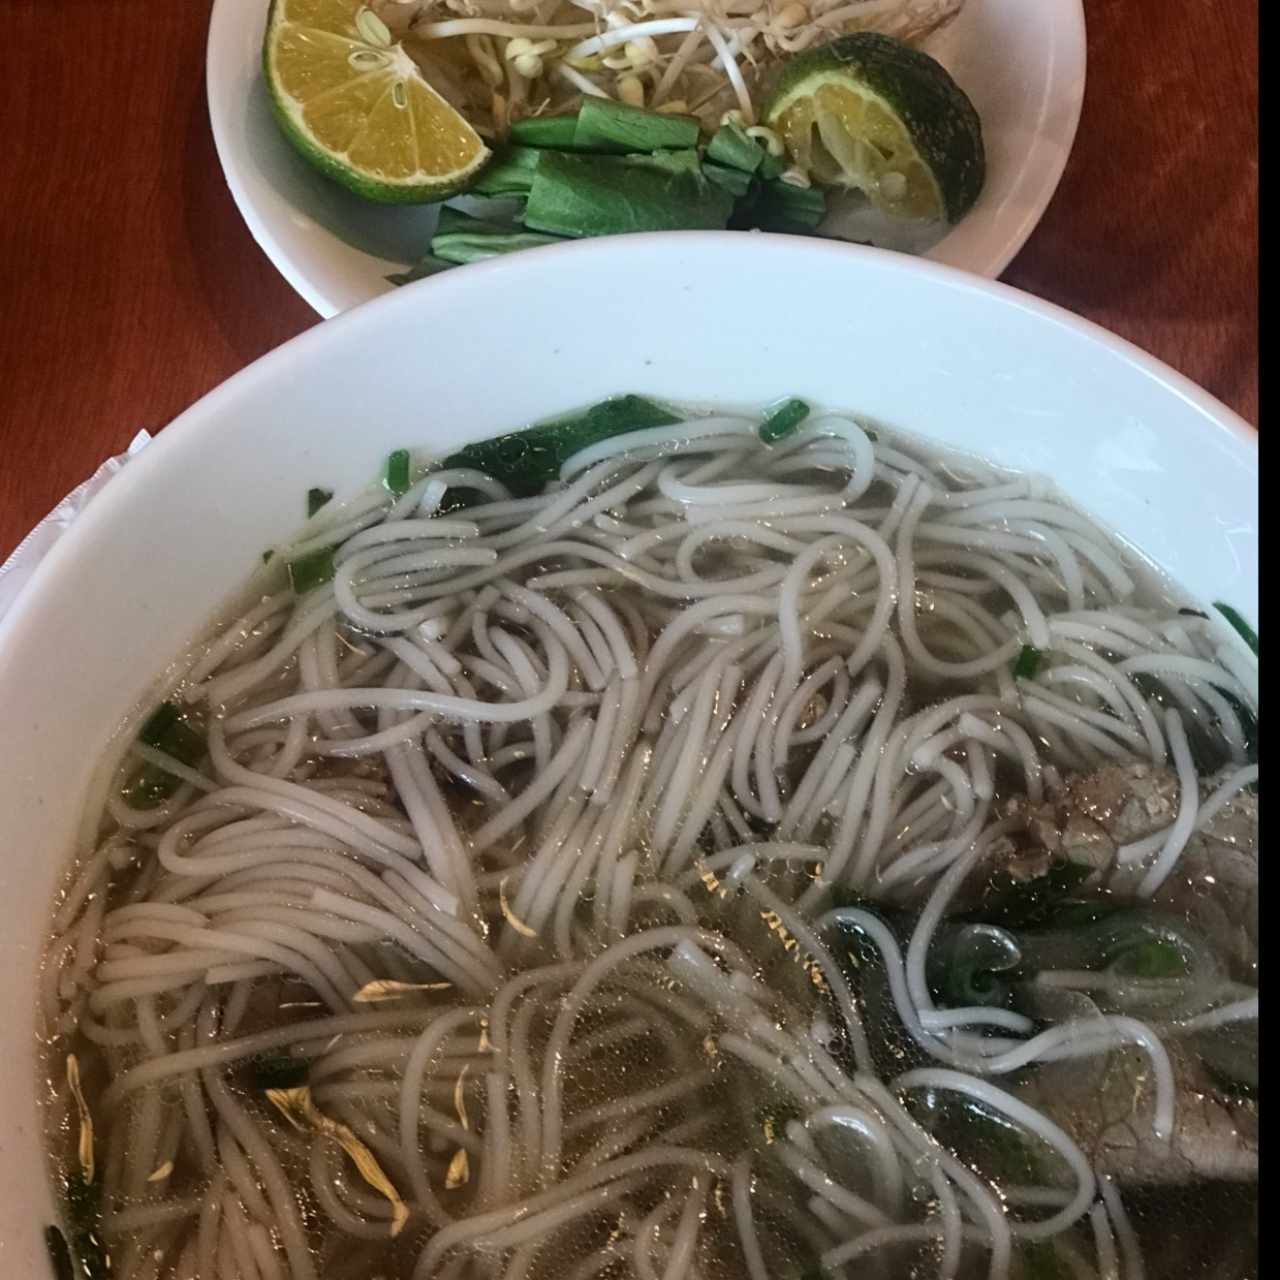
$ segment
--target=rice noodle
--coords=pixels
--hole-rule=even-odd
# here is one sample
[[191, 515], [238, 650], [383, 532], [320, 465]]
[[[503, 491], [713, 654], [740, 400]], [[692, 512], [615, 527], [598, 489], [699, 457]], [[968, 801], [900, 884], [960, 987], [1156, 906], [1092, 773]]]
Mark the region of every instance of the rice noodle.
[[[1197, 842], [1232, 814], [1259, 773], [1245, 758], [1257, 679], [1220, 656], [1221, 636], [1139, 591], [1121, 550], [1040, 482], [953, 459], [831, 414], [768, 446], [750, 415], [718, 413], [606, 440], [565, 459], [543, 493], [527, 498], [470, 469], [428, 470], [398, 499], [379, 489], [321, 513], [295, 546], [335, 546], [336, 579], [300, 597], [278, 588], [211, 638], [166, 696], [199, 716], [203, 759], [137, 744], [109, 762], [82, 859], [58, 908], [39, 1001], [52, 1043], [80, 1055], [99, 1129], [106, 1234], [119, 1280], [308, 1280], [315, 1275], [578, 1277], [769, 1280], [808, 1264], [902, 1275], [925, 1250], [940, 1276], [1018, 1276], [1016, 1250], [1042, 1243], [1071, 1260], [1090, 1239], [1104, 1274], [1143, 1278], [1142, 1239], [1115, 1186], [1065, 1124], [1023, 1092], [1023, 1072], [1129, 1054], [1145, 1070], [1131, 1123], [1147, 1140], [1169, 1140], [1181, 1116], [1175, 1068], [1195, 1035], [1257, 1020], [1256, 988], [1228, 981], [1152, 1024], [1097, 1005], [1129, 979], [1078, 963], [1038, 974], [1035, 993], [1083, 1004], [1055, 1018], [941, 993], [936, 973], [966, 893], [1063, 798], [1063, 779], [1085, 765], [1174, 767], [1177, 814], [1115, 854], [1135, 904], [1168, 890]], [[729, 4], [714, 23], [683, 7], [641, 2], [577, 25], [580, 60], [674, 36], [691, 74], [713, 54], [741, 94], [737, 60], [770, 43], [768, 6]], [[1004, 1185], [922, 1124], [921, 1095], [961, 1097], [1008, 1126], [1061, 1176]], [[563, 6], [482, 4], [418, 27], [427, 38], [570, 29]], [[180, 783], [150, 809], [131, 790], [142, 765]], [[825, 10], [832, 23], [892, 12], [868, 0]], [[1203, 789], [1192, 743], [1224, 767]], [[466, 512], [438, 516], [453, 489], [468, 491]]]

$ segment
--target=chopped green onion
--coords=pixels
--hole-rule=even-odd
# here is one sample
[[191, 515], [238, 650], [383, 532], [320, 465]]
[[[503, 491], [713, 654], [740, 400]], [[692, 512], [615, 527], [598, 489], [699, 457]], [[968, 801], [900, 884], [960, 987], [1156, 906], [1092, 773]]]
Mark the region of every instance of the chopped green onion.
[[748, 195], [754, 181], [751, 175], [739, 169], [704, 161], [702, 168], [707, 180], [727, 191], [736, 199], [741, 199]]
[[139, 733], [139, 739], [146, 744], [173, 757], [188, 766], [194, 766], [202, 760], [206, 751], [205, 739], [202, 733], [192, 727], [186, 714], [173, 703], [167, 701], [161, 703], [144, 723]]
[[766, 444], [772, 444], [794, 433], [811, 411], [807, 403], [797, 398], [790, 398], [770, 413], [758, 429], [759, 438]]
[[536, 147], [515, 145], [500, 149], [479, 176], [468, 193], [488, 196], [527, 195], [540, 153]]
[[512, 124], [509, 135], [512, 142], [521, 146], [563, 149], [573, 146], [579, 113], [575, 113], [525, 118]]
[[271, 559], [274, 554], [273, 550], [268, 549], [261, 553], [261, 558], [264, 565], [270, 562]]
[[755, 175], [763, 180], [768, 181], [779, 178], [786, 168], [786, 156], [776, 156], [763, 148], [763, 155]]
[[396, 449], [389, 454], [385, 471], [384, 484], [387, 490], [397, 497], [402, 496], [411, 486], [411, 471], [409, 450], [404, 449]]
[[329, 547], [316, 550], [288, 563], [288, 569], [291, 585], [296, 594], [301, 595], [332, 579], [335, 573], [334, 554], [335, 548]]
[[601, 153], [621, 154], [693, 148], [697, 145], [700, 130], [699, 121], [695, 117], [655, 112], [606, 98], [586, 97], [580, 108], [573, 137], [575, 149]]
[[476, 468], [499, 480], [517, 497], [531, 497], [541, 492], [546, 483], [557, 475], [563, 463], [575, 452], [606, 439], [629, 431], [676, 424], [680, 419], [657, 404], [635, 394], [608, 399], [575, 416], [541, 424], [496, 438], [469, 445], [447, 459], [444, 466]]
[[154, 808], [173, 795], [181, 785], [181, 779], [156, 764], [148, 762], [139, 769], [123, 792], [123, 799], [131, 809], [145, 810]]
[[750, 175], [757, 173], [766, 155], [765, 151], [755, 139], [751, 138], [738, 123], [731, 121], [719, 127], [706, 148], [705, 159]]
[[[188, 716], [174, 704], [166, 701], [160, 704], [144, 723], [139, 732], [137, 740], [193, 768], [204, 758], [206, 747], [204, 735], [190, 724]], [[160, 764], [147, 761], [134, 773], [123, 792], [123, 799], [131, 808], [144, 810], [154, 808], [175, 793], [181, 785], [182, 779], [167, 770]]]
[[310, 488], [307, 494], [307, 512], [309, 517], [313, 516], [333, 498], [333, 491], [320, 488]]
[[1181, 950], [1168, 938], [1154, 937], [1130, 949], [1121, 957], [1123, 961], [1122, 967], [1125, 974], [1141, 978], [1154, 979], [1182, 976], [1187, 972], [1186, 959]]
[[1259, 653], [1259, 639], [1257, 634], [1245, 620], [1240, 613], [1231, 606], [1222, 602], [1214, 602], [1214, 607], [1219, 610], [1228, 622], [1247, 644], [1256, 657]]
[[575, 238], [634, 232], [670, 230], [725, 229], [733, 209], [733, 195], [711, 182], [703, 173], [695, 150], [661, 152], [654, 155], [577, 155], [548, 151], [541, 156], [530, 192], [524, 220], [527, 228]]
[[1026, 679], [1032, 679], [1038, 673], [1043, 657], [1042, 651], [1031, 645], [1023, 645], [1013, 665], [1013, 674], [1015, 678]]

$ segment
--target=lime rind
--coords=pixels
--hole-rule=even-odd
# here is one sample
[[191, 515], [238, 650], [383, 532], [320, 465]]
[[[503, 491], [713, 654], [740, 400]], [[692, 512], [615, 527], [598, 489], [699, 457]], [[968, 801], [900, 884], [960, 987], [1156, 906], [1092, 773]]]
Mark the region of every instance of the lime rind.
[[782, 72], [765, 109], [765, 122], [775, 126], [786, 110], [802, 98], [811, 97], [824, 84], [835, 84], [878, 102], [882, 108], [899, 121], [938, 189], [948, 223], [958, 222], [974, 205], [985, 181], [985, 157], [980, 118], [968, 97], [936, 59], [889, 36], [861, 31], [791, 58]]

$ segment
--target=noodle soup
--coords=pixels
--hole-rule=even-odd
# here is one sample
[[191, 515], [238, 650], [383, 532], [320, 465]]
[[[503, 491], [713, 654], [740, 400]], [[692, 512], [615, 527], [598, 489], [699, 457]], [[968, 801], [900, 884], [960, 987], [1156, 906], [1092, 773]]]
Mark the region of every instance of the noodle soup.
[[[50, 1248], [93, 1280], [542, 1277], [778, 1278], [811, 1274], [964, 1277], [1246, 1277], [1255, 1270], [1257, 1149], [1257, 666], [1221, 616], [1186, 603], [1045, 484], [792, 402], [764, 416], [682, 411], [630, 397], [436, 461], [396, 452], [379, 484], [340, 506], [317, 490], [299, 539], [266, 558], [243, 611], [195, 648], [99, 777], [90, 850], [57, 905], [41, 997], [50, 1082], [49, 1142], [67, 1215]], [[1212, 1205], [1213, 1240], [1191, 1229]]]

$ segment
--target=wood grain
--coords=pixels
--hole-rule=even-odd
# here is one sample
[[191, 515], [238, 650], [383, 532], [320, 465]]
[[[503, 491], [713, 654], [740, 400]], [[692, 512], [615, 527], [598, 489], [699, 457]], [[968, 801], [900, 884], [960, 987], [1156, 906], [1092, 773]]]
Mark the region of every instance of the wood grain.
[[[207, 119], [203, 71], [208, 2], [187, 0], [0, 0], [0, 198], [0, 560], [52, 505], [143, 427], [153, 430], [244, 365], [317, 321], [277, 274], [239, 220], [218, 168]], [[1201, 383], [1254, 423], [1257, 419], [1257, 7], [1249, 2], [1169, 4], [1167, 0], [1088, 0], [1090, 78], [1078, 142], [1054, 203], [1005, 279], [1117, 331]]]

